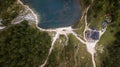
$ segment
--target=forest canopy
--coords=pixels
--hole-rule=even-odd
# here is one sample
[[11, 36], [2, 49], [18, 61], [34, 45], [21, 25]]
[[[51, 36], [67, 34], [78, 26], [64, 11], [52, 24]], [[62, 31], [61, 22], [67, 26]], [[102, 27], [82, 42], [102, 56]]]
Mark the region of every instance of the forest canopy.
[[50, 46], [51, 42], [51, 37], [45, 32], [41, 32], [35, 28], [32, 27], [28, 25], [27, 21], [24, 21], [19, 24], [10, 26], [9, 27], [5, 29], [0, 31], [0, 67], [38, 67], [38, 65], [42, 64], [45, 60], [47, 56]]

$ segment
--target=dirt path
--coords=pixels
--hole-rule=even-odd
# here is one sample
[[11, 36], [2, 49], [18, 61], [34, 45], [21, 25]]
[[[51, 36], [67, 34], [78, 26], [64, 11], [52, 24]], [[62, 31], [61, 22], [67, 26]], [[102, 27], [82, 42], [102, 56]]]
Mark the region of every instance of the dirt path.
[[[95, 58], [94, 60], [94, 55], [96, 51], [95, 52], [95, 47], [97, 43], [99, 40], [95, 41], [94, 43], [88, 42], [86, 38], [85, 37], [85, 31], [91, 28], [88, 27], [87, 16], [88, 10], [89, 10], [94, 1], [95, 0], [91, 0], [91, 4], [86, 8], [85, 12], [81, 18], [82, 20], [84, 17], [85, 21], [85, 27], [83, 32], [83, 36], [84, 40], [79, 37], [77, 33], [74, 32], [74, 30], [78, 30], [79, 29], [74, 29], [70, 26], [71, 27], [67, 27], [52, 29], [43, 29], [39, 27], [38, 26], [38, 20], [39, 22], [38, 17], [27, 5], [25, 5], [19, 0], [17, 1], [19, 2], [26, 7], [27, 7], [27, 9], [32, 13], [30, 14], [34, 14], [32, 15], [35, 19], [33, 20], [36, 21], [36, 27], [41, 31], [45, 31], [49, 33], [50, 32], [56, 32], [56, 33], [52, 40], [51, 47], [49, 50], [48, 55], [45, 60], [44, 63], [39, 66], [40, 67], [44, 67], [46, 65], [50, 55], [51, 55], [53, 48], [57, 39], [59, 39], [60, 35], [64, 35], [65, 36], [67, 40], [66, 41], [66, 46], [69, 38], [68, 35], [71, 34], [75, 36], [76, 38], [77, 39], [82, 43], [86, 45], [87, 49], [87, 50], [91, 55], [92, 57], [93, 67], [96, 67]], [[105, 27], [105, 31], [102, 32], [101, 30], [99, 31], [100, 35], [100, 39], [101, 37], [104, 33], [105, 33], [106, 29]], [[77, 54], [77, 51], [76, 52]]]

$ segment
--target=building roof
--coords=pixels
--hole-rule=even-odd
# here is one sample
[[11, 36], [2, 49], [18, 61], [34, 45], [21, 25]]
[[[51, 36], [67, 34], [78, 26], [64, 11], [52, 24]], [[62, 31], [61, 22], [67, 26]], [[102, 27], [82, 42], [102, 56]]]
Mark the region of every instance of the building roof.
[[98, 40], [99, 38], [99, 31], [91, 30], [92, 31], [87, 31], [85, 32], [85, 36], [87, 39], [88, 40]]
[[102, 24], [103, 27], [106, 27], [108, 24], [105, 20]]
[[97, 40], [99, 39], [99, 32], [95, 31], [96, 32], [92, 32], [91, 37], [92, 39]]

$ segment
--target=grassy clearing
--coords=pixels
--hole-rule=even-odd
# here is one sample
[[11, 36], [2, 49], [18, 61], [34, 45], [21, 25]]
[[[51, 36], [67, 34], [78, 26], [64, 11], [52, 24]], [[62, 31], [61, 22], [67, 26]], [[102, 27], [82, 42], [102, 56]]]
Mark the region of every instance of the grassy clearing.
[[108, 6], [108, 3], [105, 3], [105, 0], [103, 1], [97, 1], [95, 0], [93, 4], [89, 10], [88, 13], [88, 23], [89, 23], [91, 28], [101, 29], [99, 28], [103, 27], [101, 25], [102, 23], [105, 19], [106, 11], [107, 7], [104, 6]]
[[87, 51], [86, 46], [87, 45], [83, 44], [73, 36], [71, 34], [71, 37], [69, 38], [71, 38], [73, 42], [75, 42], [77, 47], [75, 53], [77, 53], [76, 56], [77, 61], [76, 66], [77, 67], [93, 67], [92, 62], [91, 56]]
[[[65, 40], [66, 42], [65, 36], [61, 36], [60, 39], [57, 40], [55, 45], [54, 46], [53, 52], [52, 53], [50, 57], [46, 66], [47, 67], [57, 67], [55, 66], [60, 67], [92, 67], [91, 55], [86, 51], [86, 46], [78, 41], [73, 35], [69, 35], [69, 38], [68, 45], [65, 45]], [[61, 39], [61, 43], [60, 41]]]

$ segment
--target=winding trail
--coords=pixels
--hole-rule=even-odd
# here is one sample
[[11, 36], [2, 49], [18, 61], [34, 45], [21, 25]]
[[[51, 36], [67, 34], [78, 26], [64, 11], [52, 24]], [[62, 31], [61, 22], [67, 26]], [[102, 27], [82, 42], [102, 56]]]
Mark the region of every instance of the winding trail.
[[[67, 45], [68, 40], [68, 36], [69, 34], [73, 34], [78, 40], [85, 44], [85, 42], [81, 39], [79, 38], [75, 32], [72, 32], [75, 30], [71, 28], [73, 27], [67, 27], [63, 28], [59, 28], [54, 30], [46, 30], [48, 33], [48, 31], [52, 31], [56, 32], [55, 36], [53, 38], [50, 50], [49, 51], [48, 55], [44, 63], [38, 67], [44, 67], [46, 64], [53, 49], [55, 42], [60, 36], [60, 35], [64, 35], [65, 36], [67, 40], [66, 39], [66, 44], [64, 45]], [[45, 31], [44, 29], [43, 31]]]
[[85, 14], [85, 28], [83, 33], [84, 39], [86, 42], [87, 51], [91, 54], [92, 58], [93, 67], [96, 67], [95, 58], [94, 57], [95, 51], [95, 47], [97, 43], [97, 41], [93, 43], [87, 41], [87, 39], [85, 37], [85, 31], [89, 29], [87, 19], [87, 15], [88, 11], [92, 5], [94, 1], [95, 0], [92, 0], [91, 4], [87, 7]]
[[53, 47], [56, 41], [59, 37], [59, 36], [60, 35], [58, 31], [55, 36], [53, 38], [50, 50], [49, 51], [47, 58], [45, 61], [40, 67], [44, 67], [46, 64], [51, 53], [53, 49]]
[[94, 1], [95, 0], [91, 0], [91, 4], [88, 6], [84, 12], [83, 17], [82, 15], [81, 19], [85, 18], [85, 27], [83, 33], [83, 39], [80, 38], [77, 33], [74, 32], [74, 30], [80, 30], [78, 29], [73, 29], [71, 26], [67, 27], [52, 29], [43, 29], [39, 27], [38, 26], [38, 21], [39, 21], [38, 17], [29, 6], [25, 5], [19, 0], [18, 1], [19, 3], [27, 8], [27, 10], [29, 10], [30, 11], [32, 15], [31, 14], [32, 18], [34, 17], [33, 21], [37, 22], [36, 23], [36, 27], [41, 31], [51, 32], [55, 32], [56, 33], [54, 37], [52, 39], [51, 47], [50, 47], [47, 58], [46, 59], [43, 64], [42, 64], [38, 67], [44, 67], [46, 65], [50, 55], [51, 55], [53, 48], [57, 39], [59, 39], [60, 35], [64, 35], [65, 36], [67, 40], [66, 39], [66, 44], [65, 44], [66, 46], [69, 38], [68, 37], [69, 33], [70, 34], [74, 35], [80, 42], [86, 45], [87, 49], [87, 51], [91, 54], [92, 58], [93, 67], [96, 67], [95, 59], [94, 55], [96, 51], [95, 52], [95, 47], [98, 42], [103, 34], [105, 33], [107, 26], [104, 30], [104, 31], [99, 30], [101, 31], [99, 31], [100, 35], [99, 40], [97, 40], [93, 42], [88, 42], [86, 38], [85, 37], [85, 31], [88, 30], [92, 30], [88, 27], [87, 16], [88, 11], [92, 5]]
[[96, 67], [95, 58], [95, 54], [96, 52], [95, 47], [99, 41], [101, 37], [105, 32], [107, 27], [104, 29], [104, 31], [99, 30], [100, 35], [99, 36], [99, 40], [97, 40], [93, 42], [88, 42], [86, 38], [85, 37], [85, 31], [88, 30], [92, 30], [88, 27], [87, 16], [88, 11], [92, 5], [94, 1], [95, 0], [92, 0], [91, 4], [88, 6], [85, 13], [86, 13], [85, 16], [85, 28], [83, 33], [84, 37], [85, 41], [86, 39], [86, 44], [87, 50], [91, 55], [92, 57], [93, 67]]

